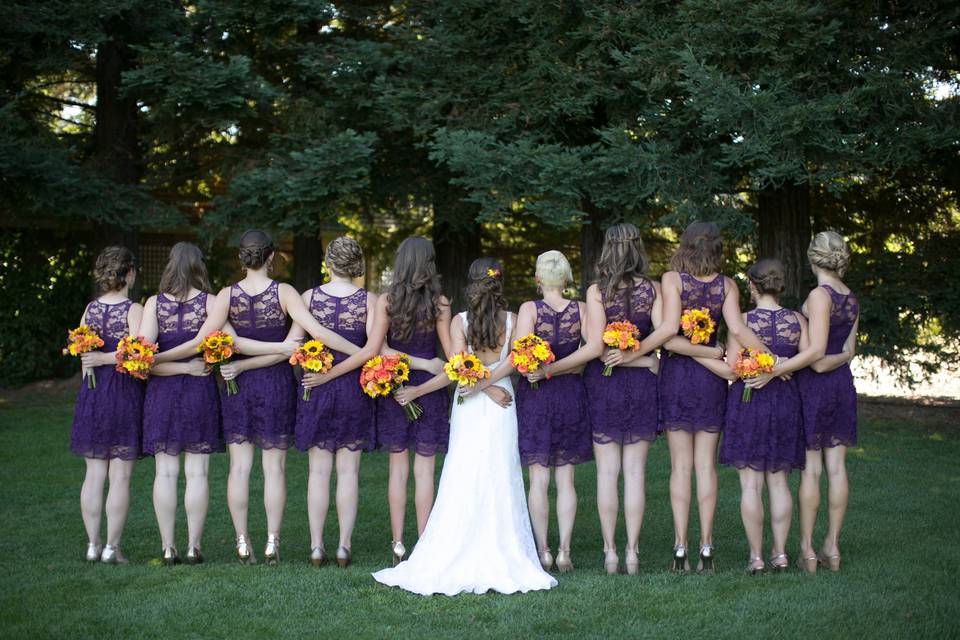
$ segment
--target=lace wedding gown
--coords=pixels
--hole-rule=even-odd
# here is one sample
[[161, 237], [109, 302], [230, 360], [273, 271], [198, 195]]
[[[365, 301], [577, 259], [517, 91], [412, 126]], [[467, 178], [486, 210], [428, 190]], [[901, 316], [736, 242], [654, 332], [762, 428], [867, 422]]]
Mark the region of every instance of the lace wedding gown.
[[[436, 594], [455, 595], [462, 592], [483, 593], [491, 590], [507, 594], [556, 587], [557, 581], [542, 569], [539, 562], [529, 520], [518, 450], [516, 409], [513, 404], [505, 409], [494, 403], [486, 394], [481, 393], [464, 399], [462, 404], [454, 403], [451, 418], [449, 448], [444, 462], [435, 503], [424, 531], [408, 560], [395, 567], [374, 573], [373, 577], [379, 582], [423, 595]], [[513, 317], [507, 314], [505, 340], [498, 362], [487, 366], [491, 371], [506, 358]], [[509, 377], [495, 383], [513, 393]], [[466, 313], [461, 313], [464, 330], [467, 326]]]

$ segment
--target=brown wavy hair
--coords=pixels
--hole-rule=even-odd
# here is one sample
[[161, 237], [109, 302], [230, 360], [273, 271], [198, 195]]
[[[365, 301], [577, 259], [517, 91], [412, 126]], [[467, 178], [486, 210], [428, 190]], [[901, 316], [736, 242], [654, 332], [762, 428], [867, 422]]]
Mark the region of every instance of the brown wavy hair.
[[499, 312], [506, 310], [507, 305], [503, 295], [503, 267], [498, 261], [488, 257], [482, 257], [473, 261], [468, 272], [468, 282], [465, 292], [468, 325], [466, 335], [467, 342], [475, 351], [484, 350], [496, 350], [500, 348], [504, 338], [498, 318]]
[[179, 300], [184, 300], [192, 288], [208, 293], [211, 289], [207, 270], [201, 250], [194, 244], [187, 242], [179, 242], [171, 248], [168, 260], [160, 280], [159, 291], [170, 295]]
[[100, 294], [122, 289], [126, 284], [127, 274], [136, 267], [134, 254], [128, 248], [120, 246], [108, 246], [101, 251], [96, 260], [93, 272], [93, 277]]
[[408, 341], [412, 336], [415, 328], [435, 327], [441, 300], [441, 281], [436, 269], [434, 248], [432, 242], [423, 237], [413, 236], [405, 239], [398, 247], [394, 262], [392, 282], [387, 290], [387, 310], [390, 317], [390, 335], [400, 341]]
[[606, 231], [600, 256], [596, 264], [596, 281], [604, 301], [611, 301], [618, 295], [623, 295], [629, 304], [631, 289], [636, 279], [645, 278], [648, 264], [641, 236], [636, 226], [629, 223], [621, 223], [612, 226]]
[[253, 229], [245, 232], [240, 240], [239, 249], [239, 259], [245, 268], [256, 270], [261, 268], [267, 261], [274, 252], [274, 247], [271, 236], [262, 230], [257, 229]]
[[722, 264], [722, 241], [719, 227], [714, 222], [700, 222], [691, 223], [681, 235], [679, 244], [671, 257], [670, 266], [672, 270], [700, 277], [720, 272]]
[[365, 267], [363, 252], [359, 244], [351, 238], [344, 236], [333, 239], [326, 247], [324, 261], [327, 268], [333, 273], [351, 278], [357, 278], [364, 275]]
[[785, 289], [785, 268], [780, 260], [773, 258], [766, 258], [758, 261], [747, 270], [747, 277], [759, 293], [768, 295], [779, 296]]

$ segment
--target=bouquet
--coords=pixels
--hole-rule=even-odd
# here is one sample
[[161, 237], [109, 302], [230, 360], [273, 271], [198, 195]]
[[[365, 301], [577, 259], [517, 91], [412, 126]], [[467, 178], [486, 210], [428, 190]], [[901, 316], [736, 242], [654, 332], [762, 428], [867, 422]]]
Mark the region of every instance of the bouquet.
[[[460, 352], [453, 355], [448, 362], [444, 364], [444, 371], [450, 380], [457, 382], [459, 386], [473, 387], [480, 379], [490, 378], [490, 372], [482, 363], [476, 355], [464, 352]], [[463, 404], [463, 397], [458, 394], [457, 399], [458, 404]]]
[[700, 308], [684, 311], [681, 317], [680, 326], [684, 336], [688, 338], [693, 345], [704, 344], [709, 340], [714, 330], [714, 324], [707, 308]]
[[[314, 339], [306, 342], [297, 349], [291, 356], [289, 360], [290, 364], [295, 366], [299, 365], [305, 372], [320, 373], [322, 374], [327, 372], [332, 368], [334, 358], [332, 353], [326, 349], [323, 343], [319, 340]], [[311, 388], [304, 386], [302, 397], [303, 401], [309, 401]]]
[[[410, 364], [409, 357], [404, 354], [392, 354], [388, 355], [379, 355], [367, 361], [361, 369], [359, 381], [364, 393], [373, 398], [390, 395], [403, 387], [403, 383], [409, 381]], [[409, 422], [421, 417], [423, 410], [415, 401], [402, 406]]]
[[[240, 352], [235, 348], [232, 336], [221, 331], [214, 331], [205, 337], [197, 348], [197, 352], [202, 352], [204, 361], [212, 366], [214, 370], [219, 371], [221, 365], [229, 360], [234, 354]], [[226, 390], [226, 395], [235, 395], [238, 391], [236, 380], [225, 380]]]
[[[88, 325], [82, 324], [75, 329], [68, 331], [68, 345], [62, 351], [63, 355], [77, 356], [103, 347], [104, 341]], [[96, 389], [96, 378], [94, 370], [90, 369], [86, 375], [87, 385], [89, 389]]]
[[[742, 380], [758, 377], [761, 373], [772, 373], [775, 364], [775, 360], [774, 356], [768, 353], [759, 351], [749, 348], [741, 349], [733, 366], [734, 373]], [[744, 403], [749, 403], [751, 398], [752, 389], [745, 385], [742, 393], [741, 400]]]
[[[610, 322], [606, 327], [602, 335], [602, 340], [605, 345], [625, 351], [637, 351], [640, 347], [640, 343], [638, 339], [639, 333], [639, 329], [630, 321]], [[606, 366], [601, 374], [608, 377], [612, 375], [613, 370], [613, 366]]]
[[[555, 357], [548, 343], [533, 333], [530, 333], [514, 341], [512, 350], [509, 355], [510, 362], [519, 373], [526, 374], [537, 370], [540, 366], [548, 364], [554, 361]], [[532, 389], [538, 389], [538, 382], [530, 383]]]
[[128, 335], [119, 342], [116, 352], [116, 370], [138, 379], [145, 380], [148, 376], [150, 367], [154, 361], [154, 356], [158, 349], [157, 345], [146, 341], [142, 336], [133, 337]]

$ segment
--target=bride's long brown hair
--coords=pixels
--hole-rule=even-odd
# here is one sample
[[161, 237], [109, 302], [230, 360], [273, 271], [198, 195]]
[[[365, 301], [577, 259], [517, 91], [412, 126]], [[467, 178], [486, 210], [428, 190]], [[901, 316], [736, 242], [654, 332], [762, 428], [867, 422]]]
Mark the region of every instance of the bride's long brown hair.
[[424, 237], [412, 236], [402, 241], [397, 250], [394, 264], [392, 281], [387, 290], [387, 310], [390, 317], [390, 332], [392, 337], [400, 341], [410, 340], [415, 328], [435, 327], [441, 300], [441, 286], [435, 263], [435, 251], [432, 243]]
[[468, 283], [465, 290], [466, 298], [468, 326], [466, 336], [467, 342], [475, 351], [499, 349], [504, 338], [501, 325], [498, 320], [499, 313], [508, 309], [503, 294], [503, 266], [497, 261], [488, 257], [477, 258], [471, 265], [468, 274]]

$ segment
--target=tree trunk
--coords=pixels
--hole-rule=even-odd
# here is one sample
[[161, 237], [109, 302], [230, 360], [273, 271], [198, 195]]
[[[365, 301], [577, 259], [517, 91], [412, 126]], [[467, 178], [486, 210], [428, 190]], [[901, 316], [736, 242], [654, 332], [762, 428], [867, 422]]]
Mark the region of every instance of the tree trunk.
[[450, 300], [453, 314], [464, 310], [464, 290], [467, 283], [467, 273], [471, 262], [481, 255], [481, 227], [476, 218], [475, 205], [463, 202], [460, 190], [450, 185], [445, 171], [433, 183], [433, 241], [436, 253], [437, 268], [442, 278], [443, 291]]
[[786, 287], [783, 300], [784, 306], [796, 306], [803, 298], [804, 291], [810, 279], [806, 251], [811, 235], [810, 189], [807, 183], [797, 185], [786, 184], [779, 188], [760, 191], [758, 201], [759, 235], [759, 258], [778, 258], [784, 264], [786, 275]]
[[602, 225], [604, 217], [601, 211], [588, 200], [583, 200], [580, 207], [588, 214], [588, 218], [583, 222], [580, 233], [581, 253], [581, 275], [582, 279], [580, 289], [581, 295], [585, 300], [587, 288], [593, 283], [595, 276], [595, 268], [602, 249], [605, 230]]
[[320, 284], [322, 280], [321, 269], [323, 254], [323, 248], [317, 233], [304, 229], [298, 229], [294, 234], [294, 250], [293, 279], [295, 288], [302, 292]]

